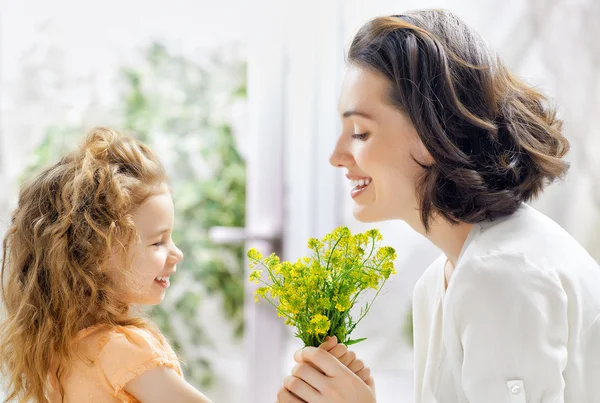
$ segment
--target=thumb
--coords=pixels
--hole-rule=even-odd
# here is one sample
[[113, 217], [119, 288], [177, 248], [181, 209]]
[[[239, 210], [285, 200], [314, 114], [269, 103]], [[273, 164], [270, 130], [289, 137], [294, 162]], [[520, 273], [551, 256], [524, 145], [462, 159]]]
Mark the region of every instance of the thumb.
[[327, 337], [325, 341], [319, 347], [320, 349], [324, 349], [325, 351], [329, 351], [334, 348], [337, 344], [338, 343], [336, 335], [331, 337]]
[[350, 370], [337, 359], [329, 353], [321, 349], [310, 347], [306, 347], [299, 352], [301, 362], [307, 362], [311, 364], [323, 373], [330, 377], [346, 375], [354, 375]]

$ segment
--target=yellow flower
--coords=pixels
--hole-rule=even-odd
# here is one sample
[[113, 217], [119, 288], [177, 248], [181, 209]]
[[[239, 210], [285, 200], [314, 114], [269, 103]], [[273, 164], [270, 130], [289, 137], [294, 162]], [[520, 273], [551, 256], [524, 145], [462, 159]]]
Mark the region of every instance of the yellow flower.
[[252, 282], [258, 285], [261, 279], [262, 270], [255, 270], [250, 274], [249, 278], [250, 282]]
[[311, 327], [312, 333], [317, 335], [321, 334], [326, 334], [330, 327], [330, 320], [326, 316], [319, 314], [315, 314], [310, 321]]
[[390, 275], [395, 273], [394, 264], [396, 254], [394, 248], [378, 246], [382, 238], [378, 230], [371, 230], [361, 234], [353, 235], [347, 227], [340, 227], [320, 239], [310, 238], [307, 245], [312, 255], [299, 258], [296, 262], [281, 261], [277, 255], [272, 254], [265, 258], [255, 249], [248, 250], [249, 265], [252, 269], [259, 263], [266, 268], [264, 279], [261, 270], [253, 270], [249, 277], [250, 281], [264, 284], [255, 291], [255, 300], [264, 299], [276, 307], [278, 316], [285, 317], [285, 323], [296, 328], [296, 335], [304, 341], [305, 345], [319, 346], [326, 335], [336, 335], [340, 341], [348, 340], [352, 330], [368, 310], [372, 301], [368, 301], [358, 320], [349, 316], [353, 307], [363, 292], [370, 288], [380, 290]]
[[319, 249], [319, 240], [315, 238], [309, 238], [308, 243], [308, 248], [313, 249]]
[[252, 248], [248, 251], [247, 256], [252, 260], [261, 261], [263, 260], [263, 256], [254, 248]]
[[257, 288], [254, 294], [256, 297], [265, 298], [266, 293], [269, 291], [269, 287], [265, 287], [267, 286], [263, 287]]

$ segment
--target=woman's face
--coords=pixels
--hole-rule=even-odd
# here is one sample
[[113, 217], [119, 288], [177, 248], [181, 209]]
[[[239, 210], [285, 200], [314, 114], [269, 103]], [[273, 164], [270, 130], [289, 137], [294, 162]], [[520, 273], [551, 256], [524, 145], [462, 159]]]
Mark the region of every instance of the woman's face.
[[393, 219], [401, 219], [412, 225], [419, 225], [418, 203], [416, 195], [416, 182], [423, 169], [412, 159], [425, 163], [430, 159], [410, 119], [390, 103], [388, 93], [391, 84], [386, 78], [365, 68], [352, 64], [347, 70], [343, 81], [339, 103], [339, 111], [342, 121], [342, 131], [329, 162], [335, 167], [344, 167], [352, 188], [350, 194], [354, 202], [353, 211], [356, 218], [363, 222], [372, 222]]

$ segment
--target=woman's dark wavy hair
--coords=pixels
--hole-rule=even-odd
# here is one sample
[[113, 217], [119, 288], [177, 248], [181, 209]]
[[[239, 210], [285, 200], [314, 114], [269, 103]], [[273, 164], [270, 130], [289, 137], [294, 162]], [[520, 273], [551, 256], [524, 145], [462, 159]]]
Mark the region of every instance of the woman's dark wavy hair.
[[547, 184], [565, 175], [569, 166], [562, 158], [569, 149], [569, 142], [562, 134], [562, 123], [547, 98], [514, 76], [481, 38], [457, 16], [445, 10], [419, 10], [396, 16], [375, 18], [363, 26], [354, 38], [348, 54], [348, 62], [381, 74], [390, 81], [389, 101], [409, 116], [426, 148], [434, 160], [430, 165], [418, 162], [424, 169], [417, 188], [422, 223], [428, 231], [431, 216], [440, 215], [451, 222], [475, 223], [512, 214], [520, 204], [535, 198]]

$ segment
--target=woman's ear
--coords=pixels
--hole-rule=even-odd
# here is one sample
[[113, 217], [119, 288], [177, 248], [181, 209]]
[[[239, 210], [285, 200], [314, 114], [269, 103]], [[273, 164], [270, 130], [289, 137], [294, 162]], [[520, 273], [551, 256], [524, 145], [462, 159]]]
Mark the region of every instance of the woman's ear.
[[415, 140], [413, 144], [413, 151], [412, 156], [422, 165], [428, 166], [433, 165], [435, 161], [421, 140], [417, 135]]

